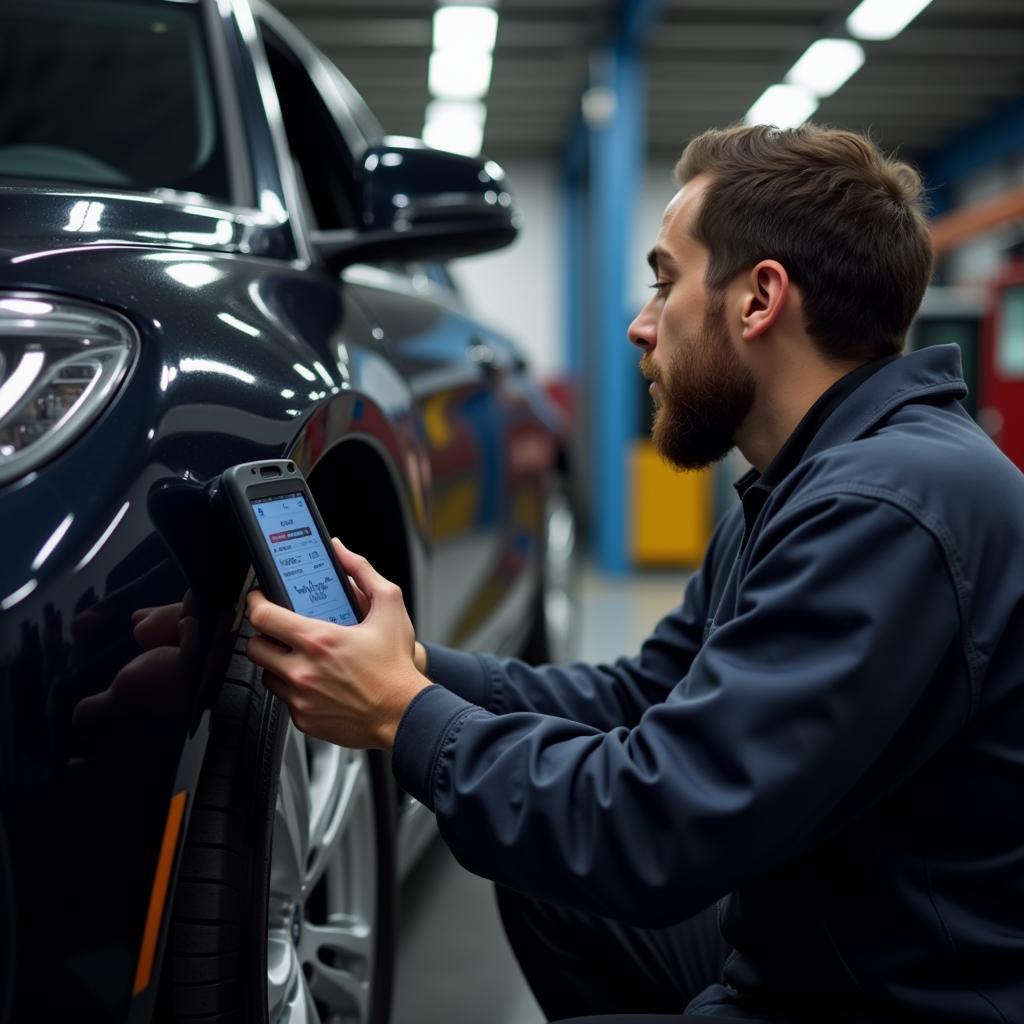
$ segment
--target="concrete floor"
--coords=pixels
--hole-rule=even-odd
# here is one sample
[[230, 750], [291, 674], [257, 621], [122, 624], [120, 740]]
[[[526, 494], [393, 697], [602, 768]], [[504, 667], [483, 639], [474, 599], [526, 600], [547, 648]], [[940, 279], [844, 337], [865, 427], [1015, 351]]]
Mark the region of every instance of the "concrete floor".
[[[490, 883], [463, 870], [438, 839], [402, 886], [399, 941], [393, 1024], [541, 1024], [543, 1015], [525, 984], [503, 936]], [[635, 652], [658, 619], [680, 601], [687, 575], [680, 573], [638, 574], [612, 579], [587, 571], [582, 579], [580, 658], [598, 662]]]

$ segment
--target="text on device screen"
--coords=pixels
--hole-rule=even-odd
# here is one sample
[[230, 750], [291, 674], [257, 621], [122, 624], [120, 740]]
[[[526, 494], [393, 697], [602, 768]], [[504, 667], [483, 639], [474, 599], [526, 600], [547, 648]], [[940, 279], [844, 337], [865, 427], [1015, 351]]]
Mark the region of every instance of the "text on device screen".
[[251, 505], [295, 611], [303, 615], [343, 625], [356, 624], [357, 618], [343, 588], [333, 562], [325, 548], [309, 510], [305, 497], [300, 491], [275, 497], [251, 500]]

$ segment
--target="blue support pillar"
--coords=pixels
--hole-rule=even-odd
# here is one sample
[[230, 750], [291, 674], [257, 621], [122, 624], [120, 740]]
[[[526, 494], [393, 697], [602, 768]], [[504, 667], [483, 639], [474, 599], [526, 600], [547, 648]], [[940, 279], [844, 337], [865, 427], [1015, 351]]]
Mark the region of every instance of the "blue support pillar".
[[643, 187], [645, 140], [645, 68], [642, 47], [661, 7], [659, 0], [632, 0], [622, 3], [616, 39], [597, 58], [595, 87], [607, 89], [614, 102], [605, 121], [590, 127], [590, 249], [593, 255], [591, 302], [593, 331], [587, 341], [594, 347], [588, 355], [593, 360], [590, 431], [593, 446], [591, 484], [593, 537], [598, 566], [607, 573], [621, 573], [629, 568], [629, 502], [628, 458], [638, 416], [638, 353], [627, 342], [623, 312], [628, 306], [628, 282], [633, 249], [632, 222], [638, 195]]
[[615, 99], [614, 111], [607, 123], [592, 132], [590, 217], [593, 255], [593, 358], [590, 433], [593, 442], [592, 503], [595, 551], [601, 570], [618, 574], [628, 569], [628, 450], [635, 420], [635, 361], [623, 332], [622, 313], [626, 306], [625, 293], [632, 207], [640, 177], [639, 132], [637, 122], [637, 60], [629, 47], [621, 42], [601, 55], [601, 88], [608, 88]]
[[589, 446], [588, 492], [592, 543], [600, 569], [618, 573], [628, 568], [629, 501], [628, 456], [637, 417], [637, 355], [626, 338], [629, 265], [633, 211], [643, 182], [645, 105], [644, 100], [645, 70], [643, 55], [645, 42], [660, 13], [664, 0], [619, 0], [615, 37], [595, 56], [590, 88], [600, 90], [612, 101], [606, 118], [578, 116], [570, 130], [564, 154], [563, 195], [564, 208], [565, 324], [568, 369], [577, 385], [586, 384], [590, 390], [578, 407], [585, 411]]

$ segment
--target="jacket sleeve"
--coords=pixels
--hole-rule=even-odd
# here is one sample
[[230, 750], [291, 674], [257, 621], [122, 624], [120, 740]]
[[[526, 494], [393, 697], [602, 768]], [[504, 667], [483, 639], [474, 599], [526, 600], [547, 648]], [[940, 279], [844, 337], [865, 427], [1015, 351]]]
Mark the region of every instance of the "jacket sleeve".
[[797, 855], [842, 817], [842, 803], [904, 724], [959, 635], [958, 604], [942, 546], [916, 518], [892, 501], [834, 493], [803, 503], [763, 530], [738, 593], [736, 615], [711, 634], [682, 681], [632, 727], [604, 729], [538, 713], [491, 714], [436, 686], [423, 691], [407, 710], [398, 731], [392, 764], [402, 786], [434, 810], [444, 839], [465, 868], [534, 896], [646, 926], [659, 926], [688, 917], [755, 876]]
[[[520, 660], [454, 650], [438, 645], [428, 645], [428, 678], [469, 701], [497, 714], [525, 711], [563, 718], [605, 730], [623, 725], [634, 726], [651, 705], [661, 702], [686, 674], [702, 642], [704, 628], [709, 615], [709, 591], [716, 565], [735, 530], [719, 528], [713, 537], [701, 568], [687, 581], [682, 604], [663, 617], [636, 657], [618, 659], [614, 664], [594, 665], [579, 663], [534, 667]], [[722, 523], [738, 526], [734, 516]]]

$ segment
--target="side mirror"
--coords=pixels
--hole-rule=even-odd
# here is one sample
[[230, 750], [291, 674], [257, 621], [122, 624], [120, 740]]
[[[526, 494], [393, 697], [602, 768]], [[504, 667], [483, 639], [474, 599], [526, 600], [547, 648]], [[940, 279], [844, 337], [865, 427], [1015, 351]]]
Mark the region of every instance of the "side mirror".
[[432, 149], [417, 140], [390, 137], [364, 151], [357, 186], [359, 226], [353, 230], [313, 232], [312, 240], [322, 256], [337, 271], [357, 261], [443, 259], [488, 252], [507, 245], [517, 236], [519, 219], [502, 170], [496, 163]]

